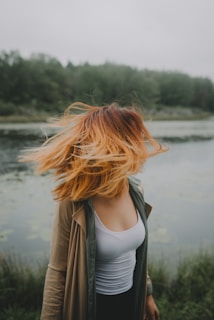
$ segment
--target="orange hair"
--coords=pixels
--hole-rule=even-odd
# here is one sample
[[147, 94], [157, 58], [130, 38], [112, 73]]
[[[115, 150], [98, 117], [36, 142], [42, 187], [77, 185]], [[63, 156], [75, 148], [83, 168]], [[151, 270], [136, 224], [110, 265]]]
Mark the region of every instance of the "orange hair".
[[74, 103], [66, 109], [64, 116], [55, 122], [53, 126], [63, 128], [60, 132], [45, 141], [41, 147], [28, 150], [25, 154], [20, 157], [20, 161], [25, 162], [36, 162], [37, 173], [41, 174], [53, 168], [58, 184], [53, 191], [56, 200], [70, 199], [74, 201], [83, 200], [98, 194], [107, 197], [114, 197], [121, 193], [127, 183], [128, 176], [133, 175], [139, 172], [148, 157], [152, 156], [165, 150], [158, 142], [153, 139], [144, 125], [141, 115], [135, 109], [121, 108], [114, 104], [102, 107], [92, 106], [81, 103]]

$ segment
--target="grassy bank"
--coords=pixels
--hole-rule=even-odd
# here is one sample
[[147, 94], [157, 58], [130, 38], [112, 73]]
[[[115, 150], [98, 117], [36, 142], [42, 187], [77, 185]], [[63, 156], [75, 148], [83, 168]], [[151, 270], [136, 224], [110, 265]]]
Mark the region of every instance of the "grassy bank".
[[0, 116], [0, 123], [19, 123], [42, 122], [46, 122], [49, 117], [51, 117], [51, 115], [43, 115], [37, 114], [39, 115], [16, 115], [4, 116]]
[[[143, 113], [146, 120], [150, 120], [159, 121], [165, 120], [169, 121], [174, 120], [180, 121], [189, 120], [198, 120], [207, 119], [214, 115], [213, 113], [200, 110], [201, 109], [183, 107], [179, 106], [175, 107], [155, 106], [148, 109], [143, 109]], [[23, 113], [4, 116], [0, 115], [0, 123], [19, 123], [40, 122], [46, 122], [48, 118], [55, 117], [61, 115], [62, 113], [56, 113], [38, 112], [38, 114], [35, 110], [32, 114], [23, 114]]]
[[[154, 296], [159, 307], [161, 315], [161, 320], [214, 320], [214, 306], [213, 302], [214, 292], [214, 254], [201, 253], [188, 259], [186, 257], [178, 266], [174, 277], [169, 277], [170, 275], [166, 265], [160, 262], [156, 264], [151, 263], [150, 268], [150, 273], [153, 281], [154, 291]], [[34, 271], [14, 257], [8, 257], [2, 256], [0, 263], [0, 320], [35, 320], [39, 319], [42, 297], [44, 278], [47, 263], [37, 266]]]

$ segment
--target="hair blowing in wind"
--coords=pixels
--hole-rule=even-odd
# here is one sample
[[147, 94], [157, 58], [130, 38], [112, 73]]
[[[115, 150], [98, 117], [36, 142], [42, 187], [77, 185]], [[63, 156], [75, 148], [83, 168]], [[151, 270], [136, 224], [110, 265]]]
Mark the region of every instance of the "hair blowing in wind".
[[126, 185], [128, 177], [139, 172], [143, 166], [147, 158], [153, 156], [166, 150], [152, 137], [144, 125], [142, 117], [134, 108], [121, 108], [114, 104], [102, 107], [92, 106], [81, 103], [74, 103], [66, 109], [64, 116], [54, 122], [51, 127], [61, 127], [61, 131], [45, 141], [42, 146], [26, 150], [19, 158], [21, 162], [35, 162], [36, 173], [40, 174], [50, 170], [53, 171], [57, 181], [57, 185], [53, 191], [54, 197], [57, 200], [70, 199], [74, 201], [84, 200], [98, 194], [105, 197], [113, 197], [119, 195]]

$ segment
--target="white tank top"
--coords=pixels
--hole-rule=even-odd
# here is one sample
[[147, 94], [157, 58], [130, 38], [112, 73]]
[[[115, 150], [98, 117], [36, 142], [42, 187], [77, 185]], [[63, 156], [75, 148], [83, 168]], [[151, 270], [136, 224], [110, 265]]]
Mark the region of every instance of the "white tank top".
[[127, 230], [115, 232], [108, 229], [102, 222], [95, 211], [96, 246], [96, 292], [100, 294], [111, 295], [119, 294], [129, 290], [133, 284], [133, 274], [136, 262], [136, 249], [143, 243], [145, 236], [145, 227], [138, 212], [138, 220], [137, 224]]

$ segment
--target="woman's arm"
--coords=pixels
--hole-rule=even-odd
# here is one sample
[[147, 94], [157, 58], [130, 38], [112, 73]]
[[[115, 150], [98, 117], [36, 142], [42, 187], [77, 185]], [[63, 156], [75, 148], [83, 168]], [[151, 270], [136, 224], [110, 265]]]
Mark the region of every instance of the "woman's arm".
[[145, 308], [146, 314], [144, 320], [160, 320], [160, 316], [159, 311], [155, 302], [152, 296], [153, 295], [148, 295], [146, 299], [146, 305], [145, 303], [146, 310]]
[[144, 320], [160, 320], [160, 318], [159, 311], [155, 302], [152, 295], [153, 288], [152, 286], [152, 282], [148, 273], [147, 271], [147, 294], [145, 306], [145, 311], [146, 311]]
[[71, 206], [70, 202], [66, 201], [61, 201], [58, 205], [56, 213], [52, 230], [52, 237], [50, 259], [47, 270], [46, 274], [43, 297], [43, 302], [41, 315], [41, 319], [62, 320], [62, 315], [64, 296], [67, 262], [68, 250], [70, 234], [71, 216]]

